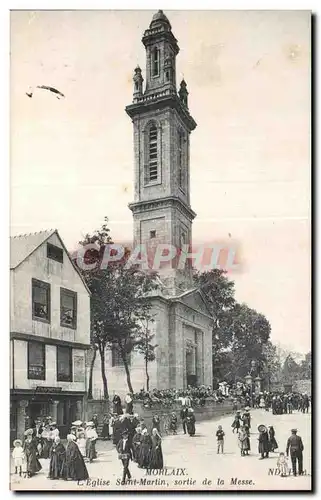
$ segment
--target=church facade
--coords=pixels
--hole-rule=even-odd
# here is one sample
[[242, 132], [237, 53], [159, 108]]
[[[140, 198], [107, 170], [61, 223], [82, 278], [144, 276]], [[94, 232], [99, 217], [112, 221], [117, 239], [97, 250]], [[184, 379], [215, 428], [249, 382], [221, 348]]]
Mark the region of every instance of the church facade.
[[[133, 123], [134, 135], [134, 201], [128, 206], [133, 213], [134, 247], [143, 246], [152, 252], [161, 245], [170, 245], [177, 249], [185, 248], [192, 242], [192, 222], [196, 215], [190, 204], [190, 135], [197, 125], [189, 111], [187, 85], [183, 79], [177, 92], [176, 80], [176, 57], [180, 51], [169, 21], [162, 11], [157, 11], [142, 39], [146, 52], [146, 67], [145, 82], [140, 67], [135, 68], [133, 102], [125, 108]], [[149, 363], [150, 387], [160, 389], [175, 388], [182, 389], [190, 385], [198, 386], [203, 385], [212, 386], [212, 320], [210, 312], [201, 291], [193, 286], [191, 266], [187, 264], [180, 270], [177, 265], [178, 261], [174, 259], [159, 269], [161, 289], [158, 295], [152, 298], [154, 323], [150, 326], [155, 332], [156, 361]], [[109, 366], [107, 370], [110, 392], [116, 391], [120, 394], [128, 391], [122, 366]], [[145, 386], [144, 361], [138, 354], [132, 353], [131, 372], [132, 382], [135, 392]]]

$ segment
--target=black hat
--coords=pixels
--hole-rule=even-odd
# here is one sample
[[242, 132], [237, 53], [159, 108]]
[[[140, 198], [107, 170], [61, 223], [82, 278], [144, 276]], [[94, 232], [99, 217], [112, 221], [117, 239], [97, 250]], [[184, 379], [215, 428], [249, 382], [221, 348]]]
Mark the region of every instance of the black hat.
[[122, 433], [122, 436], [128, 436], [129, 434], [128, 430], [124, 430]]
[[297, 433], [297, 429], [291, 429], [292, 434], [293, 433]]

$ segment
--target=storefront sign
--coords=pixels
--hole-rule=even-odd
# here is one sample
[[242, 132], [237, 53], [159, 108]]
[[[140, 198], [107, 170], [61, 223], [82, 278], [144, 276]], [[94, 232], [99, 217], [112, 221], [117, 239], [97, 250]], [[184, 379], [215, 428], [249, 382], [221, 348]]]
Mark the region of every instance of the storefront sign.
[[60, 392], [62, 391], [62, 387], [49, 387], [37, 386], [35, 392], [40, 393], [51, 393]]

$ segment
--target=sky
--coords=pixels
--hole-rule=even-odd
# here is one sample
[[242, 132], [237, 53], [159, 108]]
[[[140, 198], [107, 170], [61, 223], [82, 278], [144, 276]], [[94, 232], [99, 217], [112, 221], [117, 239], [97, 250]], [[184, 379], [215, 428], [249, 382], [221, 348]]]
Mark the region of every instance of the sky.
[[[246, 303], [267, 317], [272, 326], [271, 341], [302, 354], [310, 350], [311, 331], [310, 318], [311, 295], [310, 254], [310, 171], [310, 13], [306, 11], [166, 11], [180, 48], [177, 60], [177, 82], [184, 76], [189, 90], [189, 109], [198, 126], [191, 134], [191, 205], [197, 216], [193, 224], [193, 242], [224, 241], [237, 245], [240, 257], [240, 269], [229, 275], [235, 282], [237, 300]], [[138, 64], [145, 69], [145, 49], [141, 42], [142, 34], [148, 27], [154, 11], [13, 11], [11, 15], [11, 129], [11, 235], [57, 228], [67, 247], [73, 250], [84, 234], [99, 227], [105, 216], [109, 217], [112, 235], [115, 242], [132, 240], [133, 223], [128, 205], [133, 199], [133, 125], [123, 109], [132, 102], [134, 68]], [[51, 92], [36, 90], [31, 100], [25, 93], [39, 85], [49, 85], [60, 90], [66, 98], [58, 100]]]

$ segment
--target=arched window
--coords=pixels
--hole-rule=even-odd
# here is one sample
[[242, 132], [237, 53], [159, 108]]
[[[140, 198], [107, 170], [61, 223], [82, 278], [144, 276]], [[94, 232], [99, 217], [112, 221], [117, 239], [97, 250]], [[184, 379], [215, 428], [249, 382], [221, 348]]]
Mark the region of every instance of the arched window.
[[148, 171], [147, 180], [148, 182], [157, 181], [158, 175], [158, 133], [157, 128], [154, 124], [149, 131], [148, 154]]
[[160, 50], [155, 47], [152, 52], [152, 76], [154, 77], [159, 75], [160, 61]]

